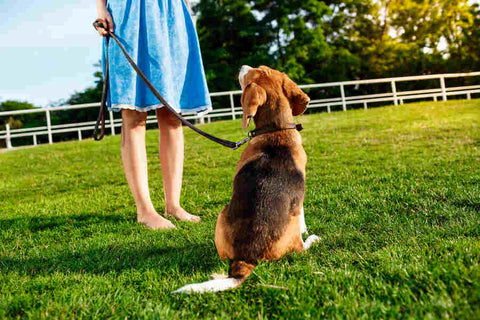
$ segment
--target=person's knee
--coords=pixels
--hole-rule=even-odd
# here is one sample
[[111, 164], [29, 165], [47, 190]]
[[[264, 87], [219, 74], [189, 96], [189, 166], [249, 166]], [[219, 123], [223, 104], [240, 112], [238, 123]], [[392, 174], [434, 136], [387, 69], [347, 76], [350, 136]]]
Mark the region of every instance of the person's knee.
[[165, 107], [160, 109], [156, 111], [156, 113], [159, 124], [161, 128], [164, 127], [164, 128], [175, 129], [181, 127], [181, 121], [172, 113], [166, 108]]
[[133, 110], [129, 110], [126, 109], [122, 110], [122, 117], [124, 126], [131, 128], [144, 127], [146, 126], [147, 114], [146, 112], [140, 112]]

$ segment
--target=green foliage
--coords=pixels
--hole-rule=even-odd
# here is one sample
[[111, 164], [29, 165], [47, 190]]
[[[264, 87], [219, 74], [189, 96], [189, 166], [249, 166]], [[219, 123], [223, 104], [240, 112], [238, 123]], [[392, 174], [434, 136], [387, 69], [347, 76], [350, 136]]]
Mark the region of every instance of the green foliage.
[[197, 30], [202, 49], [202, 56], [205, 63], [207, 80], [211, 92], [237, 89], [236, 79], [240, 66], [244, 64], [258, 65], [271, 58], [269, 45], [272, 40], [268, 30], [256, 19], [251, 7], [245, 0], [202, 0], [194, 9], [198, 13]]
[[[32, 113], [33, 114], [28, 114], [11, 116], [0, 118], [0, 131], [5, 129], [7, 122], [11, 129], [17, 129], [25, 127], [34, 127], [41, 126], [44, 118], [42, 114]], [[0, 111], [6, 111], [27, 110], [36, 108], [33, 104], [26, 102], [17, 101], [11, 100], [7, 100], [0, 103]], [[31, 139], [21, 138], [16, 141], [18, 144], [31, 143]], [[0, 148], [4, 148], [6, 146], [6, 142], [2, 139], [0, 142]]]
[[[332, 0], [328, 1], [308, 0], [261, 0], [257, 1], [237, 0], [201, 0], [197, 8], [200, 18], [197, 24], [210, 87], [214, 92], [218, 89], [237, 88], [235, 73], [242, 64], [248, 64], [248, 56], [255, 57], [253, 66], [265, 64], [286, 72], [296, 81], [303, 83], [323, 82], [358, 79], [464, 71], [477, 71], [479, 58], [478, 41], [479, 16], [478, 5], [469, 3], [465, 0], [434, 0], [422, 1], [384, 0], [380, 1], [366, 0]], [[249, 16], [247, 20], [238, 18], [243, 14]], [[257, 40], [257, 46], [248, 45]], [[217, 82], [220, 78], [221, 87]], [[241, 32], [242, 38], [237, 37]]]
[[[480, 195], [479, 100], [457, 101], [426, 103], [303, 116], [299, 120], [305, 127], [302, 136], [308, 157], [305, 205], [306, 219], [310, 233], [319, 235], [323, 240], [305, 253], [289, 255], [275, 262], [259, 264], [254, 273], [239, 289], [217, 294], [177, 296], [170, 293], [184, 284], [208, 280], [211, 273], [227, 273], [229, 264], [220, 260], [215, 250], [214, 233], [217, 214], [230, 199], [233, 177], [240, 152], [220, 147], [186, 129], [186, 156], [182, 204], [188, 210], [203, 217], [200, 224], [175, 222], [177, 230], [154, 231], [137, 224], [134, 202], [122, 171], [119, 136], [108, 136], [100, 143], [92, 141], [71, 142], [0, 153], [0, 318], [49, 318], [242, 319], [357, 319], [424, 318], [476, 319], [480, 313]], [[148, 130], [146, 135], [150, 189], [153, 201], [160, 213], [164, 206], [161, 174], [158, 162], [158, 130]], [[230, 139], [238, 139], [243, 135], [239, 120], [206, 124], [206, 131]]]
[[22, 110], [33, 109], [36, 107], [35, 106], [27, 102], [23, 102], [11, 100], [7, 100], [1, 103], [0, 104], [0, 111], [9, 111]]
[[456, 45], [449, 52], [450, 56], [448, 60], [449, 70], [457, 72], [461, 71], [480, 70], [480, 4], [475, 4], [470, 7], [470, 15], [471, 19], [466, 15], [463, 16], [463, 20], [464, 26], [460, 35], [456, 38], [454, 44]]
[[[97, 69], [94, 74], [95, 79], [95, 85], [86, 89], [81, 92], [77, 92], [71, 96], [68, 100], [61, 104], [71, 105], [93, 103], [97, 103], [101, 101], [102, 90], [103, 86], [103, 76], [101, 68], [101, 61], [93, 66]], [[98, 114], [98, 108], [87, 108], [85, 109], [78, 109], [59, 112], [53, 114], [52, 123], [56, 124], [65, 123], [75, 123], [91, 121], [95, 120]], [[64, 139], [68, 139], [71, 136], [76, 136], [73, 132], [69, 135], [65, 135]]]
[[[0, 103], [0, 111], [8, 111], [25, 110], [34, 109], [35, 106], [27, 102], [23, 102], [11, 100], [8, 100]], [[17, 115], [13, 117], [11, 116], [7, 118], [4, 122], [8, 123], [12, 129], [19, 128], [23, 127], [24, 123], [31, 121], [35, 117], [30, 114], [24, 115]], [[0, 124], [0, 129], [2, 125], [4, 129], [4, 124]]]

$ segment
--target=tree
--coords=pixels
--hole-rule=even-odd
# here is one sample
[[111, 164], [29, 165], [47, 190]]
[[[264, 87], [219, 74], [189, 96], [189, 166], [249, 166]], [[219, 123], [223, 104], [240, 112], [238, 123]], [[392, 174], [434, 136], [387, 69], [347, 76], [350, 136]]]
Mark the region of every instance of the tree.
[[[6, 119], [4, 123], [8, 123], [12, 129], [23, 128], [26, 124], [26, 127], [32, 127], [37, 126], [41, 119], [38, 114], [34, 113], [32, 114], [26, 114], [20, 115], [10, 116]], [[0, 111], [6, 111], [27, 110], [37, 108], [33, 104], [23, 101], [8, 100], [0, 103]], [[2, 130], [4, 130], [5, 126], [4, 124]]]
[[473, 4], [469, 9], [470, 16], [463, 15], [463, 28], [461, 29], [461, 33], [456, 39], [455, 43], [451, 47], [449, 51], [448, 68], [448, 72], [457, 72], [480, 71], [480, 65], [480, 4]]
[[103, 84], [103, 77], [102, 66], [101, 61], [93, 65], [97, 69], [94, 73], [95, 82], [94, 86], [88, 88], [83, 91], [74, 93], [65, 103], [69, 105], [90, 103], [99, 102], [101, 99]]
[[[41, 113], [32, 113], [28, 114], [9, 116], [3, 119], [4, 121], [0, 123], [0, 130], [5, 130], [7, 122], [11, 129], [19, 129], [25, 127], [33, 127], [40, 126], [44, 123], [45, 119]], [[33, 104], [26, 102], [12, 100], [8, 100], [0, 103], [0, 111], [6, 111], [27, 110], [36, 108]], [[28, 138], [17, 138], [17, 144], [25, 144], [27, 139]], [[5, 147], [5, 141], [0, 139], [0, 147]]]
[[[95, 81], [94, 86], [87, 88], [83, 91], [77, 92], [72, 95], [65, 101], [58, 102], [58, 105], [70, 105], [92, 103], [96, 103], [101, 101], [102, 90], [103, 86], [103, 75], [101, 61], [93, 65], [96, 69], [94, 73]], [[98, 108], [86, 108], [84, 109], [67, 110], [60, 112], [52, 112], [52, 123], [55, 124], [66, 123], [85, 122], [95, 120], [98, 114]], [[74, 133], [70, 133], [69, 136], [74, 136]]]
[[273, 39], [270, 31], [257, 20], [249, 2], [242, 0], [202, 0], [193, 8], [197, 14], [197, 30], [201, 46], [208, 84], [211, 92], [238, 89], [238, 84], [236, 80], [239, 68], [244, 64], [252, 65], [267, 64], [273, 57], [270, 52], [270, 44]]

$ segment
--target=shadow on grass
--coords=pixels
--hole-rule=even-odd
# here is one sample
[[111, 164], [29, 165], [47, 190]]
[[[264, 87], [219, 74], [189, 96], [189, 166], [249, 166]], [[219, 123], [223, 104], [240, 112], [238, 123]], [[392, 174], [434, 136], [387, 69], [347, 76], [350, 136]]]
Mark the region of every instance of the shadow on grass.
[[[179, 240], [178, 245], [165, 245], [160, 239], [158, 244], [147, 244], [139, 238], [134, 241], [125, 242], [120, 240], [124, 236], [120, 231], [118, 235], [120, 241], [104, 245], [97, 242], [85, 249], [85, 243], [81, 246], [71, 243], [67, 244], [61, 250], [52, 250], [45, 246], [45, 251], [36, 253], [23, 258], [14, 254], [13, 257], [0, 256], [0, 269], [3, 273], [14, 272], [20, 274], [33, 276], [38, 275], [46, 275], [54, 273], [85, 273], [94, 274], [121, 273], [129, 269], [142, 270], [154, 270], [158, 272], [171, 274], [171, 272], [191, 274], [192, 270], [203, 272], [210, 272], [219, 262], [214, 246], [209, 243], [202, 244]], [[0, 231], [39, 232], [53, 229], [56, 233], [69, 232], [73, 229], [88, 229], [91, 225], [106, 224], [131, 223], [135, 220], [119, 215], [80, 214], [80, 215], [46, 217], [28, 217], [0, 220]], [[162, 235], [159, 239], [165, 238]]]
[[23, 230], [28, 230], [32, 232], [35, 232], [47, 230], [52, 230], [57, 228], [68, 227], [78, 228], [100, 223], [108, 223], [129, 222], [134, 220], [120, 215], [116, 215], [110, 214], [111, 215], [89, 214], [79, 214], [77, 215], [63, 215], [43, 217], [23, 217], [12, 219], [6, 219], [0, 220], [0, 230], [16, 229]]
[[174, 272], [178, 274], [191, 274], [192, 271], [210, 273], [219, 262], [216, 258], [216, 251], [209, 245], [190, 245], [182, 247], [164, 246], [139, 247], [136, 243], [128, 247], [124, 243], [120, 246], [112, 245], [82, 250], [69, 249], [62, 252], [51, 252], [47, 255], [33, 258], [20, 258], [0, 257], [0, 269], [3, 273], [14, 272], [21, 275], [38, 276], [59, 273], [84, 273], [100, 275], [112, 273], [121, 273], [128, 270], [142, 271], [147, 270], [154, 270], [160, 273], [172, 274]]
[[464, 208], [472, 210], [476, 212], [480, 212], [480, 202], [475, 202], [469, 199], [463, 199], [454, 202], [454, 205], [459, 208]]

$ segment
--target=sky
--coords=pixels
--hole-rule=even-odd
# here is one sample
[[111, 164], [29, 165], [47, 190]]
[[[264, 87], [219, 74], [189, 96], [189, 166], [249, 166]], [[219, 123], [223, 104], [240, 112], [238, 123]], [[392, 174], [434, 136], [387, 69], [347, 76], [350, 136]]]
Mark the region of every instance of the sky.
[[76, 91], [80, 91], [94, 84], [93, 72], [97, 69], [92, 65], [101, 59], [101, 38], [92, 27], [92, 23], [96, 18], [95, 0], [76, 0], [71, 2], [56, 0], [30, 0], [26, 1], [6, 0], [0, 0], [0, 102], [10, 99], [30, 102], [39, 107], [43, 107], [67, 98]]
[[[102, 40], [92, 27], [92, 22], [97, 18], [95, 0], [76, 0], [72, 1], [56, 0], [29, 0], [25, 1], [11, 0], [0, 0], [0, 101], [11, 100], [28, 101], [38, 107], [44, 107], [68, 98], [74, 93], [94, 85], [93, 73], [97, 70], [93, 65], [101, 59]], [[198, 2], [194, 0], [190, 3]]]

